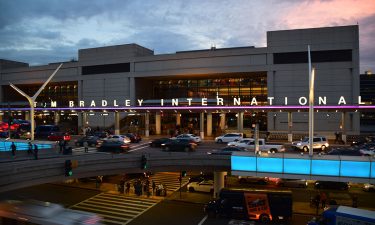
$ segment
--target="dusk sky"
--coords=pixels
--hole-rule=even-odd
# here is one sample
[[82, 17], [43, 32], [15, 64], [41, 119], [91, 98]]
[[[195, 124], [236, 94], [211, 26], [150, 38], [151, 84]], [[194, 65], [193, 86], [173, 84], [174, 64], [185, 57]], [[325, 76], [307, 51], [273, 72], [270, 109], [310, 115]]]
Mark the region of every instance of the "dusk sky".
[[0, 0], [0, 58], [25, 62], [35, 65], [77, 59], [78, 49], [133, 43], [141, 45], [154, 50], [156, 54], [173, 53], [177, 51], [207, 49], [214, 45], [218, 48], [247, 46], [266, 47], [266, 31], [332, 26], [354, 25], [358, 23], [360, 32], [360, 73], [370, 69], [375, 73], [375, 0], [323, 0], [319, 1], [285, 0], [227, 0], [204, 0], [147, 0], [141, 1], [133, 0], [129, 1], [125, 0]]

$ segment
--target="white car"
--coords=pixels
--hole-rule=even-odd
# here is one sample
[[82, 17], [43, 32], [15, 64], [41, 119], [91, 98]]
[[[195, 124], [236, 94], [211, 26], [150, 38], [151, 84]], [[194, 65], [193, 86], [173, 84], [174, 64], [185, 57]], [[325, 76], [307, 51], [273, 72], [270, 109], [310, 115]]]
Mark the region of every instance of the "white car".
[[182, 134], [177, 136], [173, 138], [170, 139], [188, 139], [193, 141], [198, 144], [199, 143], [201, 142], [201, 138], [200, 137], [193, 134]]
[[189, 192], [196, 192], [194, 191], [200, 192], [204, 192], [213, 193], [214, 189], [214, 181], [212, 180], [204, 180], [200, 182], [192, 182], [187, 185], [187, 188]]
[[102, 139], [104, 140], [111, 141], [118, 141], [126, 143], [130, 143], [132, 141], [129, 138], [123, 135], [111, 135], [107, 138]]
[[373, 143], [369, 143], [367, 144], [366, 144], [360, 147], [360, 150], [359, 150], [362, 155], [369, 156], [373, 156], [375, 153], [375, 144]]
[[[321, 151], [325, 151], [329, 146], [327, 138], [323, 136], [314, 136], [313, 139], [313, 149], [320, 149]], [[302, 141], [292, 142], [292, 147], [297, 150], [302, 150], [306, 152], [309, 151], [309, 138], [307, 137], [305, 137]]]
[[242, 139], [243, 135], [240, 133], [230, 133], [223, 135], [215, 138], [215, 142], [218, 143], [224, 143], [237, 141]]
[[254, 139], [252, 138], [242, 138], [242, 139], [237, 141], [231, 142], [230, 142], [226, 145], [231, 146], [238, 146], [243, 143], [245, 143], [249, 141], [254, 141]]

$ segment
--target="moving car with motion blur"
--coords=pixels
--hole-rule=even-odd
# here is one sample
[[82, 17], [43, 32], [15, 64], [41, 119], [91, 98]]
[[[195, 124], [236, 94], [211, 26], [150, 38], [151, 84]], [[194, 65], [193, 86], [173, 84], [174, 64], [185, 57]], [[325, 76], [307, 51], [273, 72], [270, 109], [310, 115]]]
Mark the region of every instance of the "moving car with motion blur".
[[250, 141], [252, 141], [255, 139], [251, 138], [242, 138], [241, 140], [230, 142], [227, 143], [227, 146], [234, 146], [236, 147], [242, 144], [242, 143], [246, 143]]
[[132, 144], [133, 143], [139, 143], [142, 139], [140, 135], [132, 133], [128, 133], [123, 136], [125, 136], [129, 138]]
[[100, 140], [100, 138], [96, 136], [85, 136], [81, 138], [80, 138], [76, 140], [75, 139], [75, 144], [76, 146], [81, 147], [83, 146], [84, 142], [87, 142], [88, 144], [88, 146], [95, 146], [97, 145], [99, 140]]
[[149, 142], [150, 147], [161, 147], [161, 145], [167, 142], [171, 141], [171, 139], [169, 138], [158, 138], [160, 139], [155, 139]]
[[179, 135], [175, 137], [171, 138], [172, 139], [187, 139], [191, 141], [192, 141], [197, 144], [201, 143], [201, 138], [193, 134], [183, 134]]
[[183, 152], [195, 151], [197, 144], [194, 142], [188, 139], [176, 139], [174, 140], [170, 140], [172, 141], [161, 144], [161, 147], [163, 151], [185, 151]]
[[308, 186], [308, 182], [306, 180], [300, 179], [283, 179], [279, 178], [276, 182], [277, 185], [281, 187], [299, 188], [307, 188]]
[[230, 147], [226, 147], [221, 149], [214, 150], [207, 152], [207, 154], [214, 155], [232, 155], [233, 152], [247, 152], [246, 150], [241, 148], [229, 146]]
[[329, 189], [344, 190], [348, 190], [350, 186], [349, 185], [348, 183], [344, 182], [325, 181], [316, 181], [315, 184], [314, 183], [316, 189]]
[[129, 151], [130, 149], [130, 145], [121, 141], [112, 141], [104, 140], [97, 145], [97, 149], [99, 152], [103, 152], [120, 153], [124, 153]]
[[190, 192], [202, 192], [213, 193], [214, 189], [214, 181], [212, 180], [202, 180], [204, 181], [196, 182], [192, 182], [187, 185], [187, 190]]

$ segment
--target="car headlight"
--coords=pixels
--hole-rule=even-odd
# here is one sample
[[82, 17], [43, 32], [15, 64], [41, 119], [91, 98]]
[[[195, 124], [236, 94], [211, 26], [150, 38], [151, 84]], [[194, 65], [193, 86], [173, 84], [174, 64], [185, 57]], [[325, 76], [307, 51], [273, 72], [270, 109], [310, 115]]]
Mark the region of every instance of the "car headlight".
[[297, 146], [301, 146], [302, 144], [301, 143], [297, 143]]
[[165, 146], [164, 142], [162, 145], [161, 143], [161, 146]]

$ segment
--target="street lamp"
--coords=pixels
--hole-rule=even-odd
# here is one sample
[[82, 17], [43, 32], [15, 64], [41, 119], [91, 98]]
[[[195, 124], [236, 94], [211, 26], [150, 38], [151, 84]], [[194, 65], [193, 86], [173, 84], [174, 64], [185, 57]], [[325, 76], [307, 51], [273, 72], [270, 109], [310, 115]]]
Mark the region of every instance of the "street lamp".
[[31, 139], [33, 142], [34, 138], [34, 129], [35, 131], [34, 115], [35, 101], [38, 96], [45, 87], [50, 81], [57, 72], [61, 67], [63, 64], [61, 63], [57, 68], [51, 75], [47, 80], [34, 95], [34, 96], [31, 97], [29, 96], [21, 90], [11, 83], [9, 83], [12, 88], [14, 89], [28, 100], [30, 107], [30, 114], [31, 132]]

